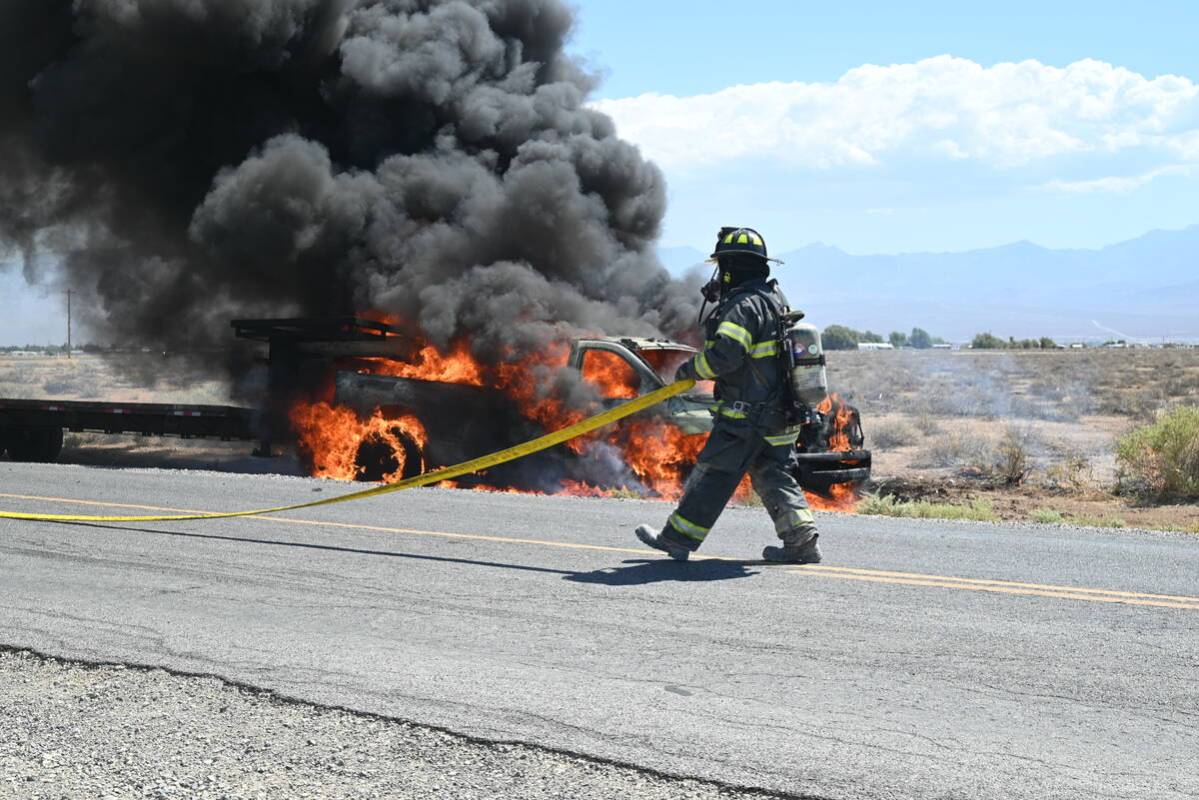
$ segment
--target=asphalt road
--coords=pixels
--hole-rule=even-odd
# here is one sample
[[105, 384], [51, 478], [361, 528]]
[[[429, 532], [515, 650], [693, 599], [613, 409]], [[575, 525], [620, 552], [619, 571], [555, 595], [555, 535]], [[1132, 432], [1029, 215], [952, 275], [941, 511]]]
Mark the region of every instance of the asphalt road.
[[[274, 518], [125, 525], [48, 524], [0, 520], [0, 644], [89, 661], [145, 664], [226, 678], [313, 702], [377, 713], [498, 740], [527, 742], [678, 774], [823, 798], [1194, 798], [1199, 792], [1199, 544], [1194, 536], [820, 515], [826, 564], [799, 569], [750, 562], [772, 536], [761, 509], [731, 509], [704, 549], [713, 559], [676, 565], [637, 545], [631, 530], [641, 521], [660, 523], [670, 508], [660, 503], [419, 490]], [[0, 509], [89, 514], [136, 513], [140, 508], [222, 510], [273, 505], [346, 490], [344, 485], [306, 479], [190, 472], [21, 465], [0, 462]]]

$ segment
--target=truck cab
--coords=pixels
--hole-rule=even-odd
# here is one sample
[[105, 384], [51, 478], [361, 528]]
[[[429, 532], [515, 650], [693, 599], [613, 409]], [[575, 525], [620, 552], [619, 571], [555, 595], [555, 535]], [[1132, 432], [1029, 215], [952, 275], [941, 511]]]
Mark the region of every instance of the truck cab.
[[[614, 405], [620, 400], [645, 394], [670, 384], [678, 367], [698, 352], [694, 347], [668, 340], [626, 337], [605, 337], [574, 340], [567, 363], [600, 389], [607, 405]], [[691, 392], [669, 399], [660, 413], [687, 434], [707, 433], [712, 429], [713, 383], [698, 382]]]

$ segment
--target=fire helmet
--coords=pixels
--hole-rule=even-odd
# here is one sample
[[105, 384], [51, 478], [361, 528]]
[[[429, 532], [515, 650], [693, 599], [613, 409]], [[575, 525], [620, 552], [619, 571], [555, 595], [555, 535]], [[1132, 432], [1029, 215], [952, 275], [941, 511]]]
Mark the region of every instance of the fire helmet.
[[761, 235], [754, 229], [745, 227], [723, 227], [719, 232], [715, 250], [708, 259], [714, 261], [723, 255], [742, 254], [755, 256], [764, 260], [779, 263], [776, 259], [769, 259], [765, 242]]

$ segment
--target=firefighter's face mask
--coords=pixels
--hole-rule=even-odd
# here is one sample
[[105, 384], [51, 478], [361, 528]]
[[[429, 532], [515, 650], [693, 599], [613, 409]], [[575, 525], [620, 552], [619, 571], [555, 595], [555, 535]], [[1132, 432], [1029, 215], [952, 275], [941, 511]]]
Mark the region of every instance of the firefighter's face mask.
[[732, 288], [734, 277], [732, 271], [732, 264], [729, 260], [721, 258], [710, 281], [702, 287], [701, 292], [705, 300], [710, 303], [716, 302]]

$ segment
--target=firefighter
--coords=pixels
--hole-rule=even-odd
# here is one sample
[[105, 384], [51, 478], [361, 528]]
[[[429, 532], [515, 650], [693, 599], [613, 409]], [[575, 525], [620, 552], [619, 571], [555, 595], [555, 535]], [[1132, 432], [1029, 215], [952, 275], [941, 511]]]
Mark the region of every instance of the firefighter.
[[660, 532], [645, 524], [636, 529], [636, 536], [643, 542], [682, 562], [702, 544], [747, 471], [772, 520], [783, 546], [767, 546], [762, 553], [765, 560], [792, 563], [815, 563], [821, 560], [814, 517], [792, 471], [799, 425], [789, 426], [784, 408], [785, 378], [779, 351], [779, 316], [787, 311], [787, 302], [770, 275], [766, 244], [758, 232], [749, 228], [722, 228], [711, 260], [718, 264], [713, 282], [704, 288], [705, 299], [719, 303], [705, 322], [705, 349], [679, 367], [676, 379], [716, 380], [713, 429], [686, 484], [682, 500]]

